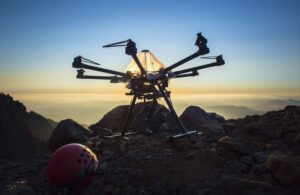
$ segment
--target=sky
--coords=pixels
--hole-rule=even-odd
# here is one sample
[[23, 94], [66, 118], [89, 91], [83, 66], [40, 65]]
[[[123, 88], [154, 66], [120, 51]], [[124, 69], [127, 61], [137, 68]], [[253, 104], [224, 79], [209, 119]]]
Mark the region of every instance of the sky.
[[[171, 81], [171, 89], [182, 93], [267, 93], [281, 95], [300, 94], [300, 0], [272, 0], [268, 1], [258, 0], [245, 1], [201, 0], [170, 1], [112, 0], [59, 0], [46, 1], [20, 0], [1, 0], [0, 17], [0, 90], [9, 93], [53, 92], [57, 93], [92, 92], [102, 92], [109, 93], [125, 91], [124, 84], [110, 84], [106, 81], [90, 80], [76, 80], [76, 71], [71, 66], [74, 57], [80, 55], [98, 62], [103, 67], [123, 71], [132, 59], [124, 53], [124, 48], [105, 49], [100, 46], [110, 43], [125, 40], [130, 38], [136, 42], [138, 50], [148, 49], [167, 66], [195, 52], [197, 48], [194, 44], [197, 32], [201, 32], [208, 40], [208, 46], [212, 52], [208, 55], [217, 55], [222, 54], [226, 62], [224, 66], [201, 70], [199, 77]], [[211, 61], [198, 58], [184, 65], [181, 69], [204, 64]]]

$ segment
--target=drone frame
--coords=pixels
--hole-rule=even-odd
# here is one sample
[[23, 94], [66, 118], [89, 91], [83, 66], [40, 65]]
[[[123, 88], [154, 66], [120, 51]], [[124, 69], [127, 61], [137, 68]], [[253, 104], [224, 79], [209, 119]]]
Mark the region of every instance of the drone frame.
[[[171, 78], [181, 78], [195, 76], [199, 75], [198, 71], [210, 67], [225, 65], [222, 55], [211, 57], [201, 57], [208, 59], [216, 59], [215, 62], [173, 72], [172, 70], [202, 55], [208, 54], [210, 52], [207, 46], [207, 39], [200, 33], [198, 33], [195, 45], [199, 48], [196, 52], [189, 56], [169, 66], [158, 71], [153, 78], [149, 78], [147, 72], [143, 67], [137, 56], [137, 51], [136, 44], [130, 39], [106, 45], [102, 48], [117, 47], [125, 47], [125, 53], [133, 58], [140, 71], [140, 75], [134, 76], [129, 72], [125, 73], [108, 69], [97, 67], [95, 65], [99, 66], [100, 64], [82, 57], [81, 56], [75, 57], [72, 65], [74, 68], [78, 68], [77, 79], [93, 79], [110, 80], [111, 83], [118, 83], [122, 82], [125, 83], [129, 82], [130, 93], [126, 93], [126, 95], [133, 95], [126, 118], [126, 119], [120, 134], [115, 135], [124, 137], [124, 136], [133, 133], [126, 133], [129, 123], [137, 98], [147, 100], [152, 99], [153, 106], [157, 105], [157, 99], [162, 97], [167, 104], [169, 109], [176, 120], [176, 122], [182, 133], [168, 137], [172, 140], [184, 136], [197, 133], [199, 131], [193, 130], [191, 131], [187, 130], [179, 118], [174, 108], [170, 98], [170, 92], [166, 89], [168, 86], [168, 80]], [[96, 76], [84, 75], [84, 69], [87, 69], [101, 72], [113, 75], [114, 76]], [[149, 84], [148, 88], [144, 87], [145, 83]]]

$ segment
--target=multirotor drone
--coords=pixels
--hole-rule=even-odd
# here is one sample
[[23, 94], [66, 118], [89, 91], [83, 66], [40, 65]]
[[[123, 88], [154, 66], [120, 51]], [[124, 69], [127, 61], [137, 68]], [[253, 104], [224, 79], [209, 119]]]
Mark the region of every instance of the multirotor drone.
[[[198, 70], [211, 67], [224, 65], [225, 63], [221, 55], [218, 56], [202, 57], [208, 59], [215, 59], [216, 61], [211, 63], [177, 71], [173, 71], [174, 69], [195, 58], [210, 53], [209, 49], [207, 46], [207, 39], [200, 33], [198, 33], [195, 45], [199, 48], [196, 52], [189, 56], [167, 67], [166, 67], [157, 59], [154, 56], [149, 50], [142, 50], [141, 53], [137, 53], [136, 44], [130, 39], [123, 41], [106, 45], [102, 48], [117, 47], [125, 47], [125, 53], [133, 58], [133, 60], [129, 65], [126, 72], [121, 72], [98, 67], [100, 64], [80, 56], [74, 58], [73, 67], [78, 69], [77, 79], [93, 79], [108, 80], [112, 83], [127, 83], [126, 87], [131, 91], [125, 94], [133, 96], [126, 118], [126, 120], [121, 131], [120, 136], [125, 136], [126, 134], [130, 118], [137, 99], [142, 99], [145, 101], [152, 101], [152, 105], [157, 105], [157, 99], [163, 98], [167, 104], [179, 127], [182, 133], [169, 137], [172, 138], [176, 138], [199, 132], [194, 130], [190, 131], [185, 128], [175, 111], [170, 98], [170, 91], [167, 90], [169, 78], [176, 78], [190, 77], [199, 75]], [[96, 76], [84, 75], [85, 69], [87, 69], [104, 73], [110, 74], [113, 76]]]

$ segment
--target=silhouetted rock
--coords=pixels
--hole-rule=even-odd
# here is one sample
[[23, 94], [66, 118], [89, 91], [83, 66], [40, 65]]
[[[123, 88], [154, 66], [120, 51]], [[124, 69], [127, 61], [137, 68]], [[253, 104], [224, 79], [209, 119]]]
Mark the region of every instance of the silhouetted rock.
[[57, 124], [58, 123], [50, 119], [48, 119], [39, 114], [35, 112], [32, 111], [28, 113], [27, 118], [27, 122], [33, 135], [34, 135], [39, 138], [46, 141], [50, 136]]
[[295, 134], [300, 133], [300, 107], [296, 106], [287, 106], [284, 110], [267, 112], [266, 114], [259, 116], [260, 115], [248, 116], [242, 119], [230, 120], [231, 123], [239, 124], [239, 128], [238, 131], [243, 131], [249, 135], [258, 138], [259, 140], [264, 141], [275, 139], [285, 139], [291, 133]]
[[[46, 119], [40, 116], [38, 118], [34, 115], [26, 111], [26, 107], [21, 103], [17, 101], [13, 100], [11, 96], [0, 93], [0, 157], [13, 160], [25, 160], [32, 157], [37, 154], [47, 151], [46, 145], [40, 139], [37, 135], [33, 134], [33, 129], [36, 133], [39, 127], [42, 132], [46, 127], [50, 132], [50, 128]], [[29, 124], [39, 124], [35, 125], [36, 129]]]
[[86, 141], [89, 135], [91, 135], [91, 131], [83, 127], [71, 119], [67, 119], [58, 123], [57, 127], [54, 130], [47, 142], [48, 146], [51, 151], [54, 151], [61, 146], [70, 143], [75, 143], [82, 142]]
[[274, 151], [268, 158], [265, 164], [265, 165], [273, 174], [279, 181], [285, 184], [292, 184], [299, 185], [300, 183], [300, 156], [292, 156], [281, 153], [283, 152]]
[[199, 107], [195, 106], [188, 106], [190, 107], [186, 108], [180, 117], [181, 120], [187, 129], [191, 129], [208, 131], [212, 131], [218, 133], [222, 132], [223, 130], [223, 126], [222, 122], [224, 122], [224, 118], [214, 113], [213, 114], [209, 114]]
[[[118, 106], [104, 115], [101, 120], [100, 119], [97, 123], [90, 126], [90, 129], [94, 131], [97, 131], [97, 128], [105, 128], [110, 129], [114, 131], [121, 131], [123, 124], [125, 121], [125, 120], [129, 107], [128, 105], [121, 105], [123, 106]], [[135, 110], [134, 110], [133, 115], [134, 117], [135, 111]]]
[[[136, 131], [142, 133], [146, 132], [151, 133], [155, 131], [159, 131], [162, 124], [168, 121], [170, 117], [169, 110], [162, 105], [158, 105], [153, 108], [151, 103], [139, 103], [135, 105], [135, 106], [132, 112], [127, 129], [130, 131]], [[121, 131], [126, 120], [127, 112], [128, 114], [129, 105], [123, 105], [115, 108], [103, 116], [103, 118], [96, 123], [90, 126], [90, 129], [101, 134], [101, 128], [111, 129], [113, 131]]]
[[[207, 113], [199, 107], [189, 107], [181, 117], [188, 129], [195, 128], [205, 131], [200, 135], [193, 135], [175, 140], [171, 143], [167, 142], [167, 136], [175, 132], [169, 131], [177, 128], [167, 109], [162, 106], [157, 109], [154, 129], [160, 129], [150, 136], [144, 134], [146, 126], [145, 116], [149, 113], [149, 105], [142, 103], [135, 109], [130, 125], [130, 129], [135, 129], [142, 133], [127, 137], [130, 139], [108, 139], [103, 136], [111, 134], [115, 131], [120, 131], [127, 113], [128, 108], [120, 106], [108, 113], [96, 124], [92, 126], [93, 134], [72, 120], [64, 120], [57, 126], [50, 139], [54, 142], [53, 150], [61, 145], [71, 142], [80, 142], [91, 148], [95, 153], [100, 161], [100, 166], [93, 182], [84, 193], [93, 195], [100, 194], [256, 194], [299, 194], [300, 190], [299, 183], [299, 145], [300, 138], [297, 126], [299, 118], [298, 111], [299, 107], [290, 106], [281, 111], [271, 112], [261, 116], [249, 116], [242, 119], [224, 121], [224, 119], [216, 114]], [[0, 158], [0, 189], [10, 189], [21, 181], [37, 194], [49, 194], [49, 190], [47, 178], [47, 162], [49, 155], [44, 156], [37, 156], [25, 163], [17, 163]], [[280, 148], [283, 152], [271, 152]], [[224, 124], [224, 131], [221, 129]]]

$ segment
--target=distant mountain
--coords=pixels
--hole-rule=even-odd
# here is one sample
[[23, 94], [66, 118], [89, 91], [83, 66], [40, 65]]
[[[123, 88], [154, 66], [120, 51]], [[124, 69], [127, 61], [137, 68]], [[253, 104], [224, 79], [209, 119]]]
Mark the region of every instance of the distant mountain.
[[226, 105], [219, 105], [217, 106], [213, 106], [205, 107], [205, 110], [209, 112], [214, 112], [219, 114], [223, 116], [227, 119], [241, 118], [246, 116], [249, 115], [262, 114], [262, 112], [260, 111], [254, 110], [246, 106], [242, 106]]
[[266, 111], [275, 110], [279, 110], [284, 109], [287, 105], [291, 105], [300, 106], [300, 100], [294, 99], [270, 99], [272, 100], [268, 100], [262, 103], [257, 106], [256, 105], [257, 109]]
[[48, 119], [39, 114], [32, 111], [28, 113], [27, 118], [27, 122], [30, 128], [32, 134], [37, 137], [45, 141], [49, 138], [52, 132], [56, 126], [57, 124], [58, 123], [50, 119]]
[[10, 96], [0, 92], [0, 158], [4, 158], [14, 160], [24, 160], [30, 158], [30, 157], [46, 150], [47, 150], [46, 146], [43, 140], [47, 139], [55, 127], [57, 123], [42, 116], [34, 112], [27, 112], [26, 108], [23, 104], [18, 101], [16, 101]]

